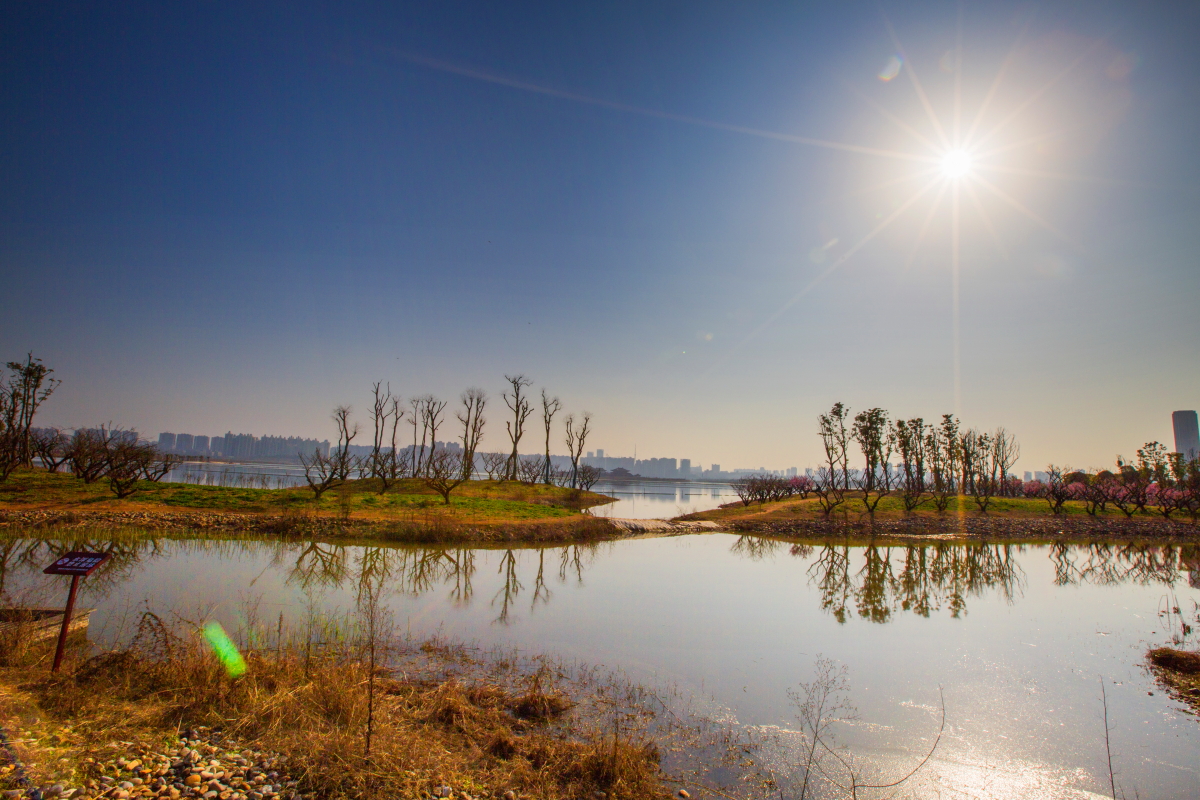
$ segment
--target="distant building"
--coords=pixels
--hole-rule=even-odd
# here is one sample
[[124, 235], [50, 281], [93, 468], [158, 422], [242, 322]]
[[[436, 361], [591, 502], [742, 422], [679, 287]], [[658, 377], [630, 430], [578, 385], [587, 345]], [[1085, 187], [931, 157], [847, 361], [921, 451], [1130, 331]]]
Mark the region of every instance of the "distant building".
[[1030, 471], [1025, 471], [1023, 479], [1026, 483], [1033, 481], [1033, 473]]
[[168, 451], [174, 450], [176, 443], [176, 434], [169, 432], [165, 432], [159, 434], [158, 441], [159, 450]]
[[175, 449], [181, 453], [189, 453], [193, 450], [194, 444], [194, 437], [190, 434], [181, 433], [176, 436], [176, 442]]
[[196, 435], [193, 440], [193, 448], [196, 453], [200, 454], [204, 454], [208, 453], [210, 445], [210, 440], [208, 436], [200, 435]]
[[1034, 479], [1045, 484], [1048, 480], [1048, 474], [1043, 471], [1034, 471]]
[[1200, 427], [1196, 410], [1182, 410], [1173, 412], [1172, 417], [1175, 445], [1175, 452], [1182, 453], [1187, 460], [1193, 460], [1200, 457]]
[[786, 473], [787, 477], [798, 477], [798, 467], [792, 467], [788, 469]]
[[690, 459], [680, 459], [679, 464], [679, 473], [680, 477], [687, 478], [691, 477], [692, 473], [692, 468]]
[[602, 449], [597, 449], [595, 452], [597, 458], [602, 459], [604, 458], [604, 450]]

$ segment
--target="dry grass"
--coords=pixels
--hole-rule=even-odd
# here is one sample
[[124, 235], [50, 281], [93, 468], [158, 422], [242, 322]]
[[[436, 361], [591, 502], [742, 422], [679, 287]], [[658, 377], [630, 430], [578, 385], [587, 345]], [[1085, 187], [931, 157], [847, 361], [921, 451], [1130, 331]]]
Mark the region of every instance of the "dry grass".
[[1170, 693], [1191, 707], [1194, 712], [1200, 714], [1200, 652], [1180, 650], [1168, 647], [1158, 647], [1150, 650], [1147, 655], [1153, 673], [1160, 684]]
[[661, 783], [657, 748], [649, 739], [616, 727], [604, 713], [583, 713], [580, 707], [603, 708], [572, 697], [549, 666], [503, 681], [494, 679], [502, 670], [467, 658], [465, 651], [438, 645], [419, 647], [375, 643], [391, 653], [392, 670], [369, 671], [362, 644], [345, 639], [317, 646], [311, 636], [247, 654], [248, 672], [233, 680], [196, 636], [182, 636], [148, 613], [130, 647], [81, 660], [58, 677], [47, 673], [45, 646], [0, 641], [0, 722], [11, 731], [25, 731], [18, 748], [38, 781], [82, 781], [91, 777], [97, 755], [114, 745], [161, 746], [188, 728], [207, 727], [245, 747], [279, 754], [305, 794], [321, 798], [424, 797], [444, 783], [473, 796], [498, 798], [511, 789], [520, 798], [594, 798], [600, 790], [612, 798], [662, 797], [668, 793]]

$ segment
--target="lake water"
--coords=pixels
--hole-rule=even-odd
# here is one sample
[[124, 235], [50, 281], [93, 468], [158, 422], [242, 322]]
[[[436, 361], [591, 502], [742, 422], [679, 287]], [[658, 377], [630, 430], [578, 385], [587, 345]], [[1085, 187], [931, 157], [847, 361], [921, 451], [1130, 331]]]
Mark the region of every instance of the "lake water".
[[667, 519], [693, 512], [708, 510], [738, 499], [731, 484], [714, 482], [695, 482], [681, 483], [646, 481], [613, 482], [609, 481], [600, 481], [593, 487], [594, 491], [617, 498], [616, 502], [592, 508], [589, 513], [597, 516], [644, 519]]
[[[933, 758], [904, 788], [901, 796], [1041, 799], [1108, 796], [1100, 680], [1105, 683], [1117, 780], [1127, 795], [1168, 799], [1200, 796], [1200, 722], [1157, 688], [1142, 664], [1146, 647], [1184, 637], [1182, 621], [1196, 625], [1200, 597], [1200, 547], [978, 545], [811, 547], [720, 533], [543, 549], [466, 550], [245, 541], [231, 542], [169, 540], [115, 545], [112, 566], [85, 582], [81, 602], [96, 607], [90, 637], [104, 644], [119, 640], [142, 609], [214, 618], [236, 630], [249, 603], [257, 602], [261, 619], [302, 621], [307, 603], [335, 613], [353, 611], [355, 581], [366, 563], [388, 565], [389, 605], [400, 630], [541, 653], [617, 669], [651, 686], [669, 686], [745, 729], [789, 731], [797, 727], [787, 691], [811, 679], [818, 655], [846, 667], [859, 721], [835, 727], [839, 741], [851, 747], [869, 775], [895, 779], [917, 763], [939, 727], [939, 687], [943, 690], [948, 728]], [[3, 540], [3, 592], [58, 604], [66, 580], [40, 574], [59, 552], [82, 543]], [[1160, 613], [1178, 606], [1183, 617]]]
[[[731, 484], [718, 482], [600, 481], [592, 490], [617, 498], [616, 502], [592, 509], [590, 513], [597, 516], [646, 519], [669, 518], [697, 511], [708, 510], [738, 498]], [[229, 463], [215, 462], [185, 462], [170, 472], [165, 480], [175, 482], [274, 489], [304, 485], [303, 470], [298, 466], [282, 464]]]

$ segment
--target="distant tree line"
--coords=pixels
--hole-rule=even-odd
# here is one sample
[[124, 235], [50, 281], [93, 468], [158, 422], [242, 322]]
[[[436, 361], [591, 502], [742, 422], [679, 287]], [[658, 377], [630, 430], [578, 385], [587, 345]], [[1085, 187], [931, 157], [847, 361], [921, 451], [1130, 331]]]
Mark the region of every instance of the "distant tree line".
[[32, 468], [36, 462], [51, 473], [65, 468], [88, 484], [105, 480], [117, 498], [126, 498], [135, 493], [139, 480], [161, 481], [179, 461], [176, 456], [160, 452], [154, 445], [138, 440], [136, 433], [107, 424], [91, 428], [78, 428], [69, 433], [57, 428], [37, 428], [32, 425], [37, 410], [61, 383], [41, 361], [28, 354], [24, 362], [7, 362], [7, 375], [0, 376], [0, 481], [6, 480], [16, 468]]
[[1067, 501], [1078, 501], [1093, 517], [1111, 506], [1128, 516], [1153, 513], [1167, 519], [1187, 514], [1194, 522], [1200, 518], [1200, 459], [1188, 459], [1155, 441], [1141, 447], [1133, 461], [1117, 456], [1115, 470], [1076, 470], [1051, 464], [1046, 469], [1046, 480], [1023, 481], [1011, 472], [1021, 452], [1015, 436], [1001, 427], [991, 431], [964, 429], [955, 415], [945, 414], [934, 424], [920, 418], [892, 420], [885, 409], [871, 407], [852, 416], [849, 408], [840, 402], [818, 417], [818, 432], [824, 457], [813, 475], [788, 478], [752, 474], [733, 483], [743, 505], [814, 495], [826, 517], [853, 497], [872, 515], [883, 499], [896, 494], [908, 512], [928, 505], [943, 513], [954, 497], [970, 498], [981, 513], [986, 513], [996, 498], [1044, 498], [1054, 514], [1061, 514]]
[[1075, 470], [1054, 465], [1047, 466], [1045, 481], [1030, 481], [1023, 484], [1022, 491], [1025, 496], [1045, 499], [1055, 514], [1062, 513], [1065, 503], [1070, 500], [1079, 501], [1089, 515], [1095, 516], [1106, 511], [1110, 506], [1130, 518], [1139, 513], [1159, 515], [1169, 520], [1175, 515], [1188, 515], [1194, 523], [1200, 519], [1200, 458], [1188, 460], [1183, 454], [1169, 451], [1159, 442], [1153, 441], [1136, 450], [1136, 459], [1129, 460], [1117, 455], [1115, 470]]
[[[355, 478], [374, 480], [381, 495], [401, 479], [417, 477], [449, 503], [452, 491], [482, 473], [490, 480], [563, 486], [588, 491], [599, 478], [599, 469], [579, 463], [591, 428], [591, 413], [567, 414], [563, 421], [571, 469], [556, 469], [550, 457], [555, 418], [563, 408], [560, 400], [542, 388], [540, 397], [541, 429], [544, 433], [544, 455], [521, 455], [519, 449], [535, 407], [528, 390], [534, 383], [523, 374], [505, 375], [507, 387], [503, 393], [505, 434], [510, 448], [504, 453], [479, 452], [487, 421], [488, 394], [476, 386], [463, 391], [453, 415], [457, 433], [454, 449], [439, 445], [438, 434], [447, 422], [448, 401], [429, 394], [412, 397], [406, 403], [380, 380], [373, 384], [370, 412], [372, 442], [366, 455], [352, 455], [353, 442], [360, 434], [359, 424], [351, 420], [351, 406], [338, 406], [331, 414], [337, 431], [337, 442], [326, 455], [319, 450], [300, 456], [306, 482], [316, 497]], [[401, 433], [411, 434], [411, 443], [401, 441]]]
[[[868, 513], [873, 513], [884, 498], [898, 493], [907, 512], [928, 504], [944, 512], [954, 496], [969, 496], [984, 514], [997, 496], [1019, 496], [1021, 483], [1009, 474], [1021, 452], [1015, 437], [1001, 426], [990, 433], [973, 428], [964, 430], [955, 415], [945, 414], [938, 423], [928, 423], [922, 418], [892, 420], [886, 410], [872, 407], [851, 417], [849, 408], [839, 402], [817, 419], [824, 459], [814, 474], [812, 490], [826, 516], [844, 503], [852, 490]], [[850, 466], [853, 449], [859, 450], [861, 467], [852, 470]]]

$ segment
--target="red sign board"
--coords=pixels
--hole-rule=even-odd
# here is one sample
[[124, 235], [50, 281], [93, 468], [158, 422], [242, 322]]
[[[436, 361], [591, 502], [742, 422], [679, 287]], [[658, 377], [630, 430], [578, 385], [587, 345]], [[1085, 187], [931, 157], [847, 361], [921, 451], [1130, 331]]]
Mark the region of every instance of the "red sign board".
[[44, 570], [44, 574], [56, 574], [86, 577], [96, 570], [99, 566], [109, 559], [110, 554], [81, 552], [69, 552]]

